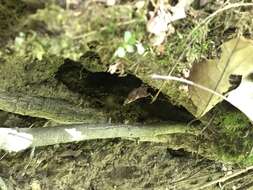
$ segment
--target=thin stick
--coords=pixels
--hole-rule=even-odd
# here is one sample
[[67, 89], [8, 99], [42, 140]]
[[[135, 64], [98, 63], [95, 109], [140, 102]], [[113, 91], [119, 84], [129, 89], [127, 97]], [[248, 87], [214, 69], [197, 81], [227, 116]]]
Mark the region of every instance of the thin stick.
[[218, 183], [224, 183], [226, 181], [236, 177], [237, 176], [241, 175], [250, 171], [251, 170], [253, 170], [253, 166], [249, 166], [251, 167], [248, 167], [242, 170], [240, 170], [230, 175], [222, 177], [222, 178], [215, 180], [205, 184], [205, 185], [202, 186], [195, 189], [193, 190], [198, 190], [207, 189], [207, 187], [209, 187]]
[[173, 76], [165, 76], [154, 74], [150, 77], [153, 79], [171, 80], [180, 82], [194, 86], [201, 89], [209, 92], [227, 101], [229, 100], [226, 97], [219, 93], [211, 89], [199, 84], [193, 82], [189, 80]]

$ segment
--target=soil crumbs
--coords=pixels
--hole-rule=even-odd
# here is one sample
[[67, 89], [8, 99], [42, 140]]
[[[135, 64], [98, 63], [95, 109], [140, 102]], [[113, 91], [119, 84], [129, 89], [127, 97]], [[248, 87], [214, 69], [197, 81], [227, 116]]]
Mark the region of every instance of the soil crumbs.
[[[196, 156], [184, 152], [180, 150], [177, 151], [168, 149], [165, 144], [153, 143], [141, 143], [125, 140], [115, 139], [113, 140], [98, 140], [86, 142], [79, 144], [71, 144], [52, 146], [30, 150], [15, 154], [3, 154], [0, 164], [0, 176], [5, 182], [9, 189], [30, 189], [34, 190], [45, 189], [79, 190], [84, 189], [164, 189], [177, 189], [181, 190], [186, 189], [194, 189], [200, 186], [225, 175], [223, 165], [204, 159], [196, 159]], [[210, 189], [219, 189], [219, 186]]]

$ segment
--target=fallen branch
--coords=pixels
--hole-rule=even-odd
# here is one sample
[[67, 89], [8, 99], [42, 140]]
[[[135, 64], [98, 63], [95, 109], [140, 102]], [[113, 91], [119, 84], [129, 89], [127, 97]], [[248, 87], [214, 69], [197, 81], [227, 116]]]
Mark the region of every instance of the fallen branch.
[[91, 123], [106, 122], [106, 116], [100, 111], [89, 107], [83, 108], [73, 105], [66, 101], [57, 99], [42, 97], [30, 96], [20, 93], [11, 93], [4, 91], [0, 91], [0, 108], [1, 110], [17, 114], [48, 119], [58, 123], [69, 124]]
[[[31, 147], [35, 147], [65, 143], [95, 139], [119, 138], [136, 138], [142, 141], [160, 141], [158, 136], [162, 136], [170, 134], [179, 134], [177, 133], [186, 134], [197, 135], [199, 129], [195, 128], [190, 128], [187, 124], [169, 123], [170, 124], [165, 124], [145, 125], [141, 126], [135, 125], [123, 125], [101, 124], [89, 124], [69, 125], [65, 125], [53, 127], [35, 128], [20, 128], [16, 129], [10, 128], [0, 128], [0, 149], [3, 149], [7, 151], [13, 151], [17, 152]], [[161, 140], [162, 141], [166, 140], [163, 137]]]

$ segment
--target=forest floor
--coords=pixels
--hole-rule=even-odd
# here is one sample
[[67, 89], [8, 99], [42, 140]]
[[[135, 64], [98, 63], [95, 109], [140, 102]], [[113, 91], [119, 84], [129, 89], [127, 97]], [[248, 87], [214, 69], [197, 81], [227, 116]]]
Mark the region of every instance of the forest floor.
[[[167, 142], [142, 142], [137, 139], [116, 138], [112, 139], [101, 139], [31, 148], [16, 153], [0, 150], [0, 190], [38, 190], [57, 189], [61, 190], [158, 189], [175, 190], [222, 189], [241, 190], [253, 188], [252, 148], [253, 144], [252, 139], [253, 133], [252, 124], [242, 112], [226, 102], [217, 102], [208, 109], [204, 110], [207, 114], [201, 118], [197, 116], [198, 106], [189, 96], [187, 86], [179, 82], [154, 80], [149, 77], [153, 74], [172, 75], [184, 80], [190, 76], [193, 65], [222, 57], [222, 45], [226, 42], [242, 36], [246, 39], [253, 39], [253, 1], [222, 1], [194, 0], [191, 5], [177, 6], [181, 1], [172, 0], [167, 1], [83, 0], [49, 0], [45, 1], [27, 0], [0, 0], [0, 90], [17, 96], [19, 100], [10, 99], [21, 107], [25, 97], [33, 97], [64, 101], [76, 108], [93, 108], [95, 115], [84, 119], [90, 122], [100, 122], [95, 113], [103, 113], [110, 124], [147, 124], [172, 122], [180, 122], [186, 125], [202, 127], [199, 136], [184, 134], [172, 134]], [[40, 104], [41, 110], [32, 111], [33, 106], [25, 105], [31, 112], [21, 111], [16, 108], [9, 108], [4, 99], [0, 96], [0, 125], [7, 129], [53, 127], [68, 120], [64, 117], [57, 120], [52, 119], [51, 106], [45, 108]], [[241, 82], [235, 81], [235, 89]], [[202, 76], [208, 75], [203, 71]], [[171, 18], [176, 19], [171, 23]]]

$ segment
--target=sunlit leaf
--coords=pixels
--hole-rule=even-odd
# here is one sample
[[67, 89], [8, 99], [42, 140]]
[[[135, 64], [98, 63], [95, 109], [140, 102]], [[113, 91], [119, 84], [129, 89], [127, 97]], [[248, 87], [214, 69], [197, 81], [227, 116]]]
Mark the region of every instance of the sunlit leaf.
[[126, 31], [124, 34], [124, 41], [125, 43], [130, 45], [134, 45], [136, 42], [135, 36], [129, 31]]

